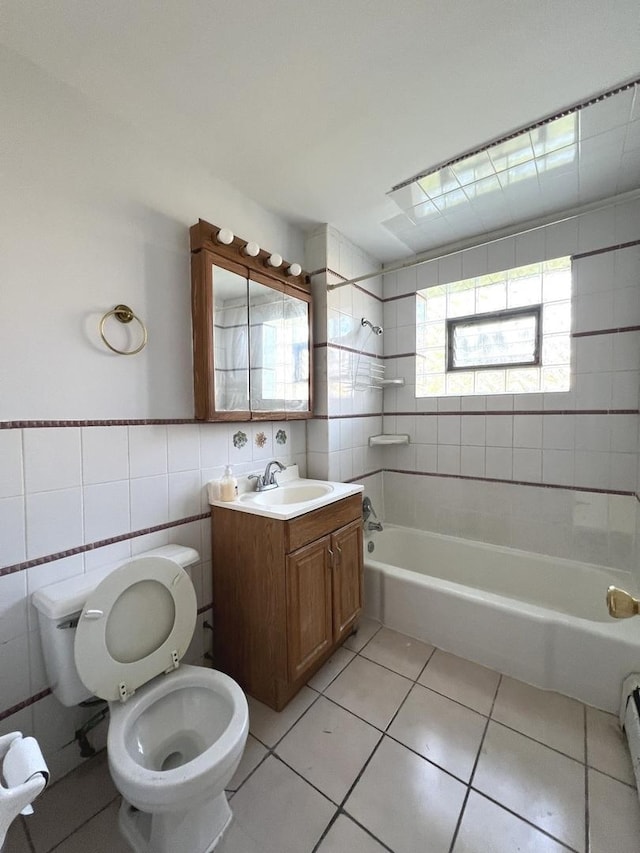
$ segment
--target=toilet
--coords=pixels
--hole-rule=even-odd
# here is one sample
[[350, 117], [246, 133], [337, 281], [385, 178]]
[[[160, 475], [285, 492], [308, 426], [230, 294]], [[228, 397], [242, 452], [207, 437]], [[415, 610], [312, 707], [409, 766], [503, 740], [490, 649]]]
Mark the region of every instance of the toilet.
[[240, 763], [248, 732], [248, 706], [242, 689], [227, 675], [204, 667], [179, 664], [192, 639], [197, 613], [195, 590], [185, 569], [199, 560], [197, 550], [170, 544], [142, 554], [119, 565], [81, 575], [39, 589], [31, 598], [38, 612], [45, 663], [54, 695], [66, 706], [75, 705], [96, 695], [109, 701], [110, 719], [107, 740], [108, 765], [115, 785], [124, 798], [119, 812], [119, 828], [135, 853], [207, 853], [215, 849], [232, 817], [224, 790]]

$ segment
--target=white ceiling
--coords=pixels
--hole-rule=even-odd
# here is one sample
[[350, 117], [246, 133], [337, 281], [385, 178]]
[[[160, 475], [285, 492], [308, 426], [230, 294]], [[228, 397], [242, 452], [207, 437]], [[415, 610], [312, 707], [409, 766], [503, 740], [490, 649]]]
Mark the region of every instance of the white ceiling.
[[0, 41], [83, 93], [94, 103], [154, 136], [162, 145], [208, 164], [212, 173], [232, 183], [251, 197], [303, 228], [327, 221], [383, 262], [407, 256], [409, 249], [382, 224], [400, 211], [387, 192], [409, 177], [615, 85], [640, 76], [640, 8], [635, 0], [548, 0], [518, 4], [512, 0], [398, 0], [246, 0], [242, 4], [215, 0], [112, 0], [100, 4], [83, 0], [4, 0], [0, 10]]

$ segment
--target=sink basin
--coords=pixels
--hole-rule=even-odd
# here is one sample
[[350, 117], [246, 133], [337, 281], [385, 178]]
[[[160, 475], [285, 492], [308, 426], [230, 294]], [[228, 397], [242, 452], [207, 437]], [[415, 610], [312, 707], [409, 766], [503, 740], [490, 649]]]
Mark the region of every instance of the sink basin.
[[295, 484], [286, 485], [263, 492], [254, 492], [241, 496], [240, 501], [267, 507], [302, 503], [315, 500], [325, 496], [334, 490], [332, 485], [323, 483], [311, 483]]

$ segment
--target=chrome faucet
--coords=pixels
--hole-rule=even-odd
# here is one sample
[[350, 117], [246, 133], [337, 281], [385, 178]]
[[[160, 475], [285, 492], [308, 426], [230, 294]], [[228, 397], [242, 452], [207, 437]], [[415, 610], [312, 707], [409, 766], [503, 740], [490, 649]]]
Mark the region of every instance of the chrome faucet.
[[378, 519], [370, 498], [366, 496], [363, 501], [363, 514], [364, 528], [365, 532], [378, 531], [382, 531], [383, 529], [382, 523], [378, 521], [369, 521], [371, 515], [374, 519]]
[[249, 475], [248, 479], [256, 479], [256, 491], [259, 492], [272, 489], [279, 487], [275, 479], [275, 472], [272, 471], [272, 466], [277, 466], [280, 472], [286, 470], [286, 467], [277, 460], [272, 460], [266, 464], [264, 475]]

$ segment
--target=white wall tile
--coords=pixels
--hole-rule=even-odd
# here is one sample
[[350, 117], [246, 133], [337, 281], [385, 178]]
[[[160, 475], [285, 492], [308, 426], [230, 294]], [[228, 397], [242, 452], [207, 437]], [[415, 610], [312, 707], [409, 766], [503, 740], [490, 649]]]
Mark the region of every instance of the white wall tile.
[[453, 474], [460, 474], [460, 447], [451, 445], [438, 445], [437, 452], [437, 469], [438, 473]]
[[574, 448], [575, 444], [575, 417], [572, 415], [549, 415], [544, 417], [543, 426], [543, 442], [542, 446], [546, 449], [564, 449], [569, 450]]
[[521, 448], [514, 448], [513, 455], [513, 479], [518, 481], [531, 482], [541, 482], [542, 476], [542, 451], [537, 449]]
[[107, 427], [85, 427], [81, 429], [82, 452], [82, 479], [84, 484], [102, 483], [127, 479], [129, 474], [128, 426], [109, 426]]
[[199, 514], [200, 510], [200, 471], [187, 471], [169, 474], [169, 520], [177, 520]]
[[10, 430], [0, 430], [0, 498], [9, 497], [23, 494], [22, 438], [22, 430], [16, 429]]
[[199, 426], [200, 434], [200, 464], [202, 468], [209, 468], [228, 464], [228, 426], [224, 423], [204, 423]]
[[0, 645], [28, 631], [27, 619], [26, 572], [22, 571], [0, 577]]
[[26, 507], [27, 558], [30, 559], [55, 553], [83, 544], [82, 490], [78, 488], [67, 489], [35, 493], [27, 496]]
[[485, 474], [485, 450], [484, 446], [461, 446], [461, 462], [460, 473], [466, 476], [483, 477]]
[[505, 415], [486, 415], [486, 443], [489, 446], [502, 447], [511, 447], [513, 443], [513, 417]]
[[9, 708], [30, 696], [29, 669], [29, 656], [28, 635], [26, 632], [4, 643], [0, 643], [0, 671], [3, 675], [2, 686], [2, 710]]
[[542, 481], [547, 484], [562, 485], [573, 485], [574, 477], [574, 452], [571, 450], [545, 450], [543, 452], [543, 470]]
[[469, 445], [484, 446], [486, 443], [486, 417], [483, 415], [463, 415], [461, 419], [462, 428], [461, 431], [461, 441], [462, 445]]
[[461, 418], [456, 415], [437, 415], [437, 433], [439, 445], [459, 445], [461, 437]]
[[25, 524], [25, 500], [23, 496], [0, 498], [0, 529], [2, 533], [0, 540], [0, 566], [4, 566], [22, 562], [26, 559]]
[[512, 479], [513, 457], [512, 448], [496, 447], [491, 447], [487, 446], [485, 453], [486, 476], [490, 478], [503, 479]]
[[519, 448], [542, 448], [543, 415], [521, 415], [513, 418], [513, 446]]
[[143, 477], [166, 473], [168, 469], [167, 454], [167, 427], [163, 425], [141, 425], [129, 427], [130, 476], [134, 478]]
[[28, 492], [32, 492], [67, 488], [81, 484], [81, 449], [79, 428], [35, 428], [24, 430], [24, 449], [25, 487]]
[[167, 428], [168, 456], [168, 472], [174, 472], [186, 470], [192, 470], [200, 467], [200, 436], [199, 425], [195, 424], [182, 425], [170, 424]]
[[164, 523], [168, 521], [168, 476], [160, 476], [139, 478], [131, 481], [130, 486], [131, 516], [131, 529], [134, 531]]
[[575, 463], [574, 482], [575, 486], [598, 488], [610, 488], [610, 462], [608, 453], [587, 451], [575, 451]]
[[119, 482], [103, 483], [85, 486], [83, 490], [84, 512], [84, 542], [90, 543], [128, 533], [130, 529], [129, 480], [124, 480]]

